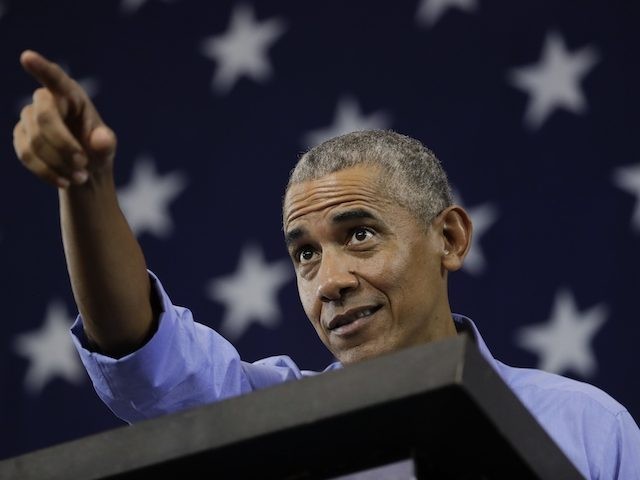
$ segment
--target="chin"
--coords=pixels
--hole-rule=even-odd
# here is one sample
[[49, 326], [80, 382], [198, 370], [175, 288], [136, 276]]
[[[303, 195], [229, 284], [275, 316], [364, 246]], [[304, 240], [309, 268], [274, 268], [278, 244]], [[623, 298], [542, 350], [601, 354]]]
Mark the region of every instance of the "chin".
[[368, 345], [359, 345], [350, 349], [343, 351], [336, 355], [336, 357], [343, 365], [347, 365], [377, 357], [384, 354], [389, 353], [395, 349], [391, 348], [381, 348], [380, 346]]

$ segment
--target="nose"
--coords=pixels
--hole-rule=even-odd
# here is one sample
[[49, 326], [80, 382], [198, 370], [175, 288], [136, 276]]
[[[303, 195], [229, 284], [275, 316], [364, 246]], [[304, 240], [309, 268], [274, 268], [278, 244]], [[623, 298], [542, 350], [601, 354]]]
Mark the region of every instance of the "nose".
[[342, 299], [346, 293], [354, 289], [358, 286], [358, 280], [356, 276], [350, 268], [350, 263], [344, 255], [340, 255], [325, 250], [322, 257], [320, 269], [318, 276], [319, 280], [317, 294], [318, 298], [324, 302], [336, 301]]

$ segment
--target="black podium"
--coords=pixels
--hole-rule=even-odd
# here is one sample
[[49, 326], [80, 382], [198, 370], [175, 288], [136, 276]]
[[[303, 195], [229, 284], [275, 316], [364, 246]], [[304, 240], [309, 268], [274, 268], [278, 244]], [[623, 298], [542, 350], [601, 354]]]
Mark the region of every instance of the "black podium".
[[[0, 463], [0, 479], [132, 479], [164, 477], [190, 479], [276, 479], [285, 480], [330, 479], [347, 476], [391, 480], [432, 479], [583, 479], [581, 475], [489, 365], [468, 337], [461, 336], [394, 353], [302, 380], [287, 383], [250, 394], [100, 433], [5, 460]], [[391, 473], [394, 464], [400, 467], [397, 476]]]

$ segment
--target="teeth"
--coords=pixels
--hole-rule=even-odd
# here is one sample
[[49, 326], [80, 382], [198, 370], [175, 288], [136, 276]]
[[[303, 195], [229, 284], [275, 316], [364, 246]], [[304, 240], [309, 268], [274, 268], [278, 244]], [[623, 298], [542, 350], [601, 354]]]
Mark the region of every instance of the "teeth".
[[379, 309], [376, 307], [371, 307], [356, 312], [347, 316], [343, 316], [335, 322], [333, 322], [333, 326], [327, 328], [331, 330], [347, 325], [357, 320], [371, 315]]

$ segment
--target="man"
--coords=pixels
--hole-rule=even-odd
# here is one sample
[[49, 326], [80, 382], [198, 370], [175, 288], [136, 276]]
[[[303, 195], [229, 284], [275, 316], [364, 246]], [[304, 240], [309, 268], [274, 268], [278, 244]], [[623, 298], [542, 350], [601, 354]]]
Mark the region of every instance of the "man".
[[[389, 131], [356, 132], [329, 140], [304, 154], [290, 176], [283, 203], [283, 224], [287, 246], [294, 264], [301, 302], [320, 338], [337, 359], [327, 370], [415, 345], [469, 332], [486, 358], [587, 478], [640, 478], [640, 431], [626, 409], [605, 393], [592, 386], [536, 370], [513, 368], [493, 359], [471, 319], [451, 313], [447, 291], [447, 274], [460, 269], [470, 246], [472, 224], [466, 211], [453, 203], [447, 178], [435, 156], [417, 141]], [[101, 398], [122, 419], [133, 422], [318, 373], [302, 370], [286, 355], [251, 363], [243, 362], [234, 347], [216, 332], [194, 321], [188, 309], [173, 305], [157, 277], [148, 270], [140, 248], [118, 206], [113, 176], [116, 139], [80, 86], [55, 65], [33, 51], [21, 55], [22, 66], [44, 86], [35, 91], [32, 104], [25, 107], [14, 131], [14, 147], [25, 168], [59, 188], [61, 223], [66, 258], [74, 294], [80, 314], [72, 329], [75, 344]]]

